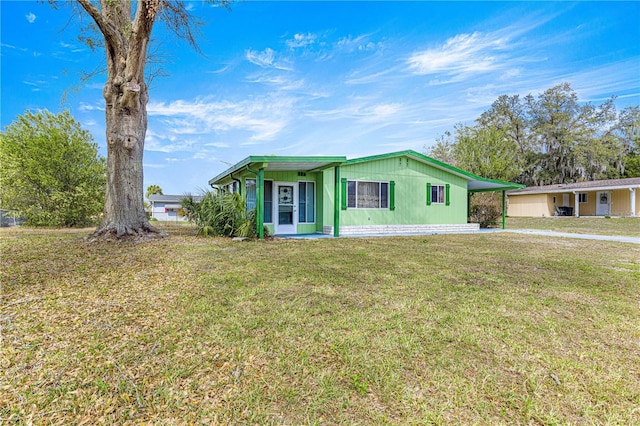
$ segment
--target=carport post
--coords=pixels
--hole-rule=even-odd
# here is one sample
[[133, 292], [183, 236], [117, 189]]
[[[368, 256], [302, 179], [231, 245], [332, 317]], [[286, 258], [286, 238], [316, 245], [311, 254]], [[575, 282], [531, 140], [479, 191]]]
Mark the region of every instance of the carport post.
[[504, 189], [502, 192], [502, 229], [505, 229], [506, 227], [506, 192]]
[[259, 239], [264, 239], [264, 194], [264, 168], [259, 168], [257, 175], [257, 185], [256, 222], [257, 230]]
[[340, 194], [340, 188], [341, 184], [340, 177], [340, 166], [336, 165], [334, 169], [334, 222], [333, 237], [339, 237], [340, 215], [340, 202], [342, 194]]
[[264, 239], [264, 171], [264, 167], [260, 167], [257, 171], [252, 169], [247, 165], [246, 168], [248, 171], [256, 175], [256, 205], [255, 209], [256, 219], [256, 230], [259, 239]]

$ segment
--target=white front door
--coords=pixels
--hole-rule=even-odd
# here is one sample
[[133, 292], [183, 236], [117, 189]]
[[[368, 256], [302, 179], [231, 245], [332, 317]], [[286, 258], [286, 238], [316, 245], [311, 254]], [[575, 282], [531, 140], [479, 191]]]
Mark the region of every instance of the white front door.
[[275, 234], [297, 234], [297, 185], [293, 183], [280, 183], [276, 183], [276, 211], [274, 227]]
[[596, 215], [601, 216], [610, 215], [610, 206], [611, 202], [610, 198], [611, 196], [610, 192], [598, 192], [596, 199]]
[[562, 206], [566, 206], [566, 207], [570, 206], [570, 194], [566, 193], [567, 194], [563, 194], [563, 202]]

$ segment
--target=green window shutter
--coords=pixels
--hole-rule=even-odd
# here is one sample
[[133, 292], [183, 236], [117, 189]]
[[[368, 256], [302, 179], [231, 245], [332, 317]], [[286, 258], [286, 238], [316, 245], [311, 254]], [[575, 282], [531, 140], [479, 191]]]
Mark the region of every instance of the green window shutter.
[[395, 181], [390, 181], [389, 186], [389, 193], [390, 191], [389, 198], [389, 209], [392, 211], [396, 210], [395, 209]]
[[432, 184], [428, 183], [426, 185], [426, 202], [427, 206], [430, 206], [431, 204], [431, 185]]
[[448, 206], [450, 205], [450, 184], [446, 184], [445, 187], [445, 205]]
[[341, 182], [341, 207], [342, 211], [347, 209], [347, 179], [342, 177]]

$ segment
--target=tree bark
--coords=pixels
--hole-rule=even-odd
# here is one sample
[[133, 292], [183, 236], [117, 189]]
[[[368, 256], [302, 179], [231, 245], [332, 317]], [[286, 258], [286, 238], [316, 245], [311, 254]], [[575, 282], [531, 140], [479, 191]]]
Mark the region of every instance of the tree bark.
[[127, 1], [101, 1], [101, 11], [89, 0], [77, 0], [94, 20], [104, 37], [108, 76], [103, 93], [106, 103], [107, 177], [106, 197], [103, 223], [93, 234], [93, 238], [116, 239], [143, 238], [166, 235], [150, 225], [144, 209], [143, 196], [143, 154], [147, 123], [148, 88], [144, 80], [144, 70], [146, 63], [147, 48], [153, 24], [160, 5], [160, 0], [139, 0], [133, 20], [131, 14], [131, 4]]
[[149, 224], [143, 204], [143, 154], [147, 123], [146, 105], [148, 98], [147, 86], [143, 83], [136, 85], [130, 82], [119, 84], [108, 81], [105, 87], [107, 142], [108, 151], [107, 168], [107, 182], [104, 218], [104, 222], [94, 235], [119, 238], [140, 237], [147, 233], [158, 234], [158, 230]]

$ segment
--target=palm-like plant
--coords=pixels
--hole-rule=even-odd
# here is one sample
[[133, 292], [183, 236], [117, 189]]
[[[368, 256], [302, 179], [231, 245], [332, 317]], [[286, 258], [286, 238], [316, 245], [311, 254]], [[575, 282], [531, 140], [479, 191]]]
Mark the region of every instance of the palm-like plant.
[[148, 199], [150, 195], [163, 195], [163, 191], [161, 187], [158, 185], [153, 184], [148, 186], [145, 194], [147, 199]]
[[191, 196], [186, 196], [181, 203], [186, 216], [190, 221], [195, 222], [198, 228], [198, 235], [205, 236], [245, 237], [250, 238], [257, 238], [255, 210], [246, 210], [245, 202], [238, 193], [219, 193], [208, 191], [203, 194], [202, 200], [196, 203]]

